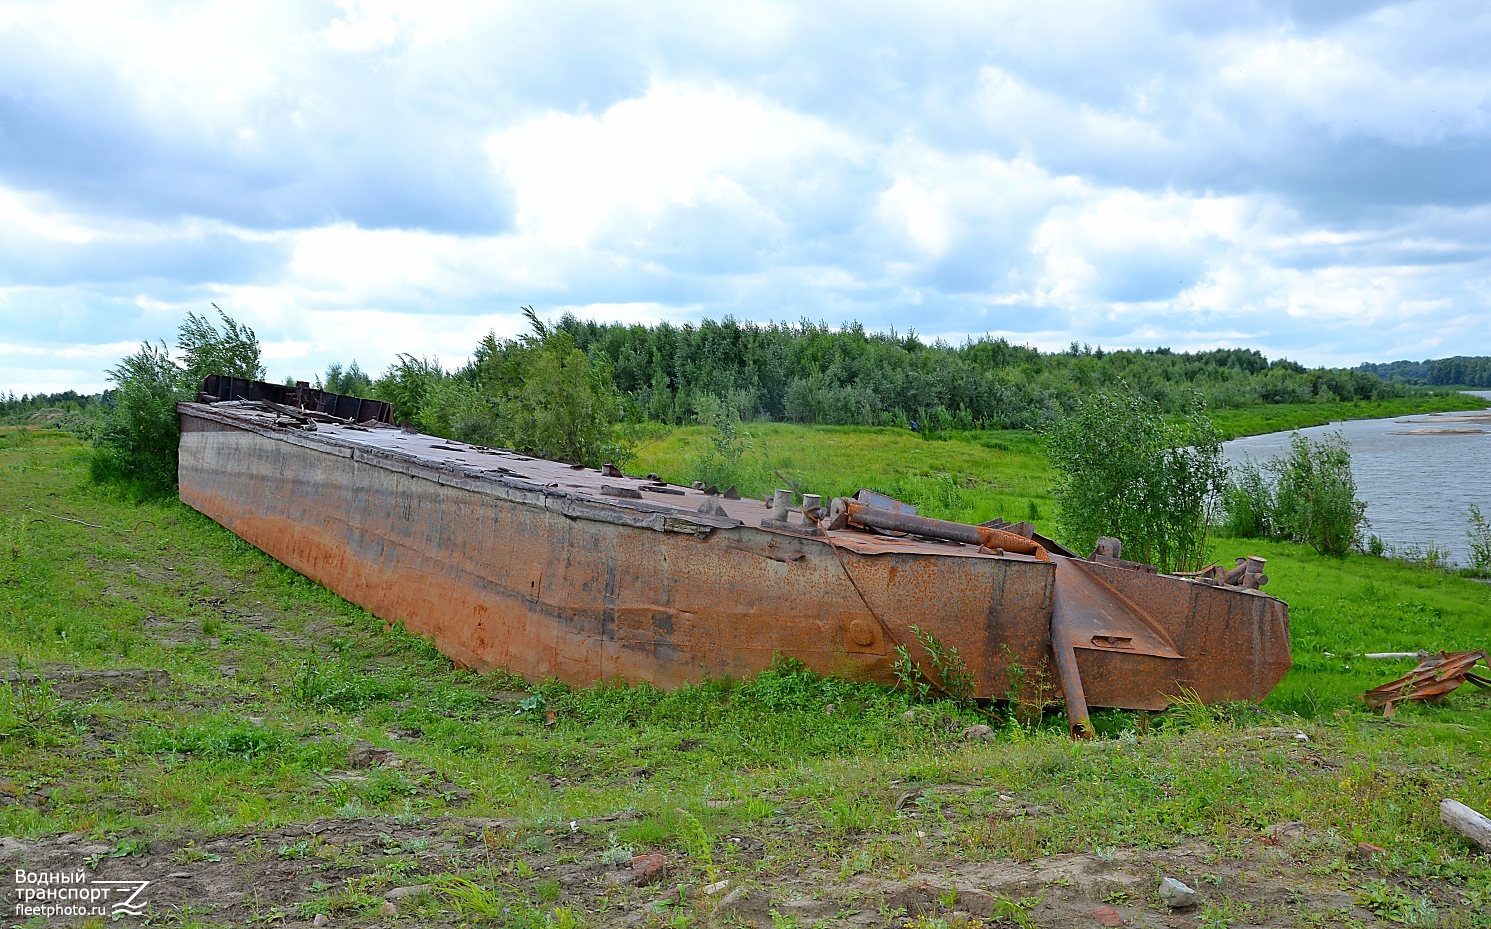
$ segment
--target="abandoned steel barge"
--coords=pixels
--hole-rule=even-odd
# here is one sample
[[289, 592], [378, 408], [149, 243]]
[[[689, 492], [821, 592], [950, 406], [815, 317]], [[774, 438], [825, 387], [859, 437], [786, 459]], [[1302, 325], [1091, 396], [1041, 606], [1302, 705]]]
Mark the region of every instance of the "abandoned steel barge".
[[1262, 699], [1290, 667], [1287, 608], [1257, 589], [1265, 579], [1256, 560], [1198, 577], [1169, 576], [1119, 558], [1116, 543], [1106, 539], [1091, 558], [1077, 558], [1022, 526], [970, 526], [919, 517], [912, 507], [869, 492], [835, 500], [730, 499], [713, 488], [689, 488], [411, 433], [392, 426], [389, 405], [299, 388], [212, 377], [196, 402], [179, 404], [181, 500], [287, 565], [389, 621], [402, 622], [463, 665], [579, 684], [617, 678], [663, 685], [760, 672], [781, 654], [823, 673], [890, 683], [898, 644], [920, 656], [913, 625], [960, 651], [979, 697], [1006, 698], [1013, 680], [1022, 680], [1026, 699], [1065, 699], [1074, 733], [1087, 729], [1087, 705], [1157, 710], [1183, 694], [1208, 702]]

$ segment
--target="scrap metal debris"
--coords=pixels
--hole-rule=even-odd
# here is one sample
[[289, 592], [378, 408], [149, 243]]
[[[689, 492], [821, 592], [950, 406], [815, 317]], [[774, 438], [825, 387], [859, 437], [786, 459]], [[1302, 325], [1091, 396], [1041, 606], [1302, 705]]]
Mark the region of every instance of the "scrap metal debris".
[[1178, 576], [1191, 577], [1215, 586], [1233, 586], [1251, 590], [1260, 590], [1268, 581], [1268, 576], [1263, 572], [1267, 560], [1257, 556], [1236, 557], [1236, 566], [1230, 570], [1216, 564], [1211, 565], [1199, 572], [1176, 572]]
[[1467, 682], [1483, 688], [1491, 688], [1491, 681], [1473, 672], [1478, 662], [1487, 661], [1487, 651], [1442, 652], [1426, 658], [1408, 674], [1367, 691], [1363, 697], [1369, 708], [1382, 710], [1385, 718], [1393, 714], [1396, 704], [1404, 700], [1438, 702]]

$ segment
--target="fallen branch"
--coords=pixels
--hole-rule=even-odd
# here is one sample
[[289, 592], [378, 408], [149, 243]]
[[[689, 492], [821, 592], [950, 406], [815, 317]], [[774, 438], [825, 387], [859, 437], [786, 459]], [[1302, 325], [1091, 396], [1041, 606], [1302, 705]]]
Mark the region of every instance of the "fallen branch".
[[1463, 836], [1479, 845], [1486, 850], [1491, 851], [1491, 820], [1468, 806], [1452, 799], [1443, 799], [1439, 807], [1441, 822]]
[[25, 509], [43, 516], [80, 525], [88, 528], [119, 533], [127, 533], [138, 532], [142, 526], [148, 525], [152, 526], [156, 525], [147, 520], [138, 521], [134, 529], [122, 529], [89, 523], [79, 519], [43, 511], [30, 506], [25, 506]]

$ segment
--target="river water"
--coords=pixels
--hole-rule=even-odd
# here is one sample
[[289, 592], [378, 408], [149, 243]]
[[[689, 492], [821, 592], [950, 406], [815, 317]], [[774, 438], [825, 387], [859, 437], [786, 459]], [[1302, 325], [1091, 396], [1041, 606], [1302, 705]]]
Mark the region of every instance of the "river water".
[[[1368, 534], [1378, 535], [1386, 545], [1401, 552], [1411, 550], [1422, 553], [1431, 545], [1449, 552], [1452, 561], [1463, 566], [1469, 563], [1467, 507], [1473, 502], [1491, 520], [1491, 410], [1474, 413], [1423, 414], [1392, 419], [1348, 421], [1299, 430], [1304, 435], [1317, 441], [1327, 433], [1339, 431], [1350, 442], [1357, 497], [1367, 503]], [[1224, 455], [1231, 464], [1249, 458], [1259, 464], [1288, 450], [1291, 433], [1276, 433], [1233, 440], [1224, 444]], [[1475, 395], [1491, 399], [1491, 391], [1472, 391]]]

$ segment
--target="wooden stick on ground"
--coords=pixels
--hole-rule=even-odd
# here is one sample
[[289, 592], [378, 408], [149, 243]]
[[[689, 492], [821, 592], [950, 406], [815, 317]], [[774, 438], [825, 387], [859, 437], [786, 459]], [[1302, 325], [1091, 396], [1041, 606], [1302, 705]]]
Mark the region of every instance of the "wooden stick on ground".
[[1491, 820], [1473, 809], [1452, 799], [1443, 799], [1440, 805], [1440, 819], [1444, 824], [1487, 850], [1491, 852]]

